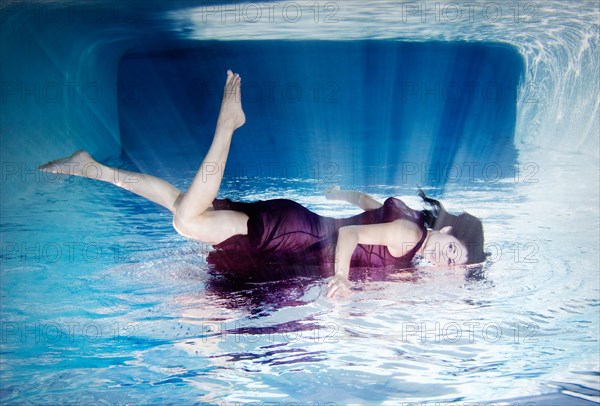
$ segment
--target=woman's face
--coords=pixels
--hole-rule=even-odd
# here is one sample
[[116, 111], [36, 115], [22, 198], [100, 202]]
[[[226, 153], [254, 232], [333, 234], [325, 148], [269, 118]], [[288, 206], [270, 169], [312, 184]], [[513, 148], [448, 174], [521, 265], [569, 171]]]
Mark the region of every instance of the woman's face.
[[449, 234], [451, 227], [447, 226], [438, 231], [432, 230], [425, 244], [423, 251], [424, 259], [436, 266], [449, 266], [466, 264], [468, 260], [466, 247], [457, 239], [453, 236]]

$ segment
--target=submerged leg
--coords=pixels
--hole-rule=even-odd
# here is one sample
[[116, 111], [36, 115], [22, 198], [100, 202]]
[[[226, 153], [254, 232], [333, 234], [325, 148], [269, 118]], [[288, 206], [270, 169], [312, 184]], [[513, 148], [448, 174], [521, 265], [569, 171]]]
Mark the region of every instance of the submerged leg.
[[190, 187], [181, 200], [177, 208], [174, 224], [182, 227], [198, 221], [201, 215], [205, 213], [211, 207], [220, 187], [230, 147], [233, 132], [245, 123], [245, 116], [241, 106], [240, 76], [228, 71], [221, 108], [212, 143]]
[[149, 175], [109, 167], [99, 163], [92, 158], [86, 151], [81, 150], [68, 157], [44, 164], [39, 169], [43, 171], [78, 176], [102, 181], [110, 183], [143, 197], [166, 208], [175, 213], [178, 201], [181, 200], [182, 192], [171, 184], [159, 178]]

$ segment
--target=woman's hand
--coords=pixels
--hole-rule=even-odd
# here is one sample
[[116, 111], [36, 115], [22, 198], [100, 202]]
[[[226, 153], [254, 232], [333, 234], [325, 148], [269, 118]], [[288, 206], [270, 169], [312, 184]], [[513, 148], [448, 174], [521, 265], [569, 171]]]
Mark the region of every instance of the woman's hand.
[[379, 208], [383, 205], [372, 197], [364, 193], [356, 191], [348, 190], [342, 190], [338, 185], [334, 185], [326, 190], [324, 194], [327, 200], [338, 200], [345, 201], [349, 203], [359, 207], [364, 210], [371, 210]]
[[342, 297], [349, 297], [352, 293], [349, 286], [349, 282], [347, 278], [337, 273], [328, 283], [328, 289], [327, 298]]
[[334, 277], [329, 281], [327, 297], [330, 298], [337, 296], [342, 297], [350, 295], [350, 291], [348, 277], [350, 269], [351, 257], [358, 243], [358, 228], [361, 226], [344, 226], [339, 228], [338, 233], [338, 238], [335, 252]]

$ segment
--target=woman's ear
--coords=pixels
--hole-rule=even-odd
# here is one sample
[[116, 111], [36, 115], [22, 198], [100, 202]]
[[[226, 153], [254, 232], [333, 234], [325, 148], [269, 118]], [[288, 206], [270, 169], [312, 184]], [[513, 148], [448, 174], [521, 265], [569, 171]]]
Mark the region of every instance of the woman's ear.
[[441, 233], [448, 233], [452, 230], [452, 226], [446, 226], [442, 228], [438, 231]]

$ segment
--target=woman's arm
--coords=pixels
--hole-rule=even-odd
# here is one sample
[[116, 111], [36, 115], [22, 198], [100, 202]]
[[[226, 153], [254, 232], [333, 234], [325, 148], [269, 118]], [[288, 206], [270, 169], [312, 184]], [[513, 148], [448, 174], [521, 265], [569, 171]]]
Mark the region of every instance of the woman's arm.
[[387, 246], [392, 255], [400, 257], [413, 248], [417, 244], [420, 239], [421, 230], [416, 224], [406, 220], [396, 220], [395, 222], [367, 225], [348, 226], [339, 228], [335, 257], [335, 275], [328, 285], [328, 290], [327, 297], [342, 296], [347, 296], [350, 292], [348, 277], [350, 268], [351, 257], [358, 244], [379, 245], [383, 245]]
[[325, 193], [326, 198], [332, 200], [341, 200], [346, 201], [350, 203], [359, 207], [364, 210], [371, 210], [379, 208], [383, 205], [381, 203], [372, 197], [364, 193], [356, 191], [342, 190], [336, 185], [327, 190]]

